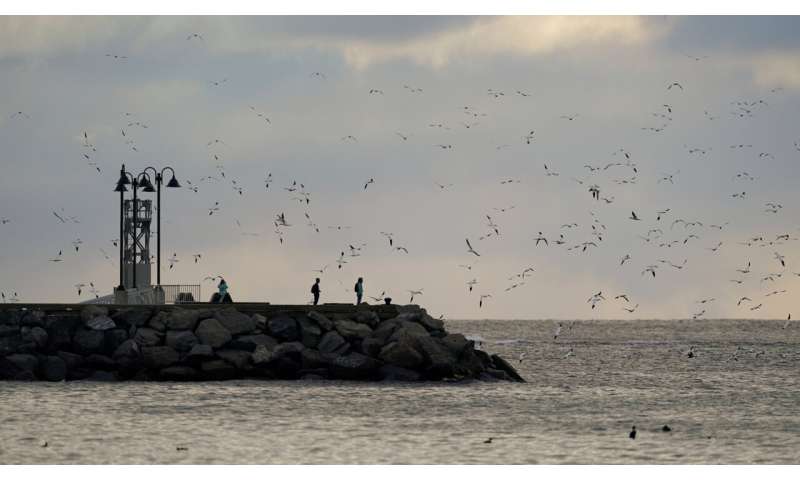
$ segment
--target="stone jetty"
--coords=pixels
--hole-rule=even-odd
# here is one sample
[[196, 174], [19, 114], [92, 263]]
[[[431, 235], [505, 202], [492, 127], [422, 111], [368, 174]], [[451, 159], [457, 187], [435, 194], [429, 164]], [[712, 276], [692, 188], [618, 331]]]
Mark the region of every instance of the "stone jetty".
[[498, 356], [483, 352], [461, 334], [447, 332], [442, 321], [431, 317], [420, 306], [327, 304], [316, 306], [263, 304], [204, 304], [147, 306], [20, 304], [0, 304], [0, 380], [65, 380], [202, 381], [246, 378], [263, 379], [318, 379], [376, 381], [430, 381], [474, 379], [492, 381], [524, 381], [510, 364]]

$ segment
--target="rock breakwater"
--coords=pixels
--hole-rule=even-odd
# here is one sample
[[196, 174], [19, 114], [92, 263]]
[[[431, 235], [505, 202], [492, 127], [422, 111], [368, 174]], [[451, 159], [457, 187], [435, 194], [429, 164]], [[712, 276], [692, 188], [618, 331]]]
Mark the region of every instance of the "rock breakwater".
[[92, 380], [188, 381], [221, 380], [244, 378], [273, 379], [314, 379], [422, 381], [459, 380], [466, 379], [524, 381], [507, 361], [478, 349], [461, 334], [447, 332], [443, 323], [418, 306], [362, 305], [281, 306], [265, 304], [243, 304], [223, 305], [194, 304], [185, 306], [0, 305], [0, 380]]

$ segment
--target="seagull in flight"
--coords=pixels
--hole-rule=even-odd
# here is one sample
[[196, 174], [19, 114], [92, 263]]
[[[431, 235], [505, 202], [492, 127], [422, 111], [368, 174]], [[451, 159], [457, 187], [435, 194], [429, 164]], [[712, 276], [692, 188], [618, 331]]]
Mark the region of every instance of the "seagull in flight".
[[631, 258], [630, 254], [626, 254], [621, 260], [620, 265], [621, 266], [628, 260], [632, 259]]
[[642, 220], [636, 215], [635, 211], [632, 211], [630, 216], [629, 219], [637, 221], [638, 221]]
[[369, 180], [365, 182], [364, 189], [365, 191], [369, 185], [373, 183], [374, 183], [374, 178], [370, 178]]
[[187, 41], [193, 39], [198, 39], [202, 41], [204, 41], [204, 40], [203, 36], [197, 33], [193, 33], [186, 37], [186, 39]]
[[418, 296], [423, 294], [423, 289], [418, 289], [420, 290], [408, 290], [408, 291], [411, 295], [409, 302], [410, 303], [412, 303], [415, 296]]
[[672, 83], [668, 85], [667, 90], [671, 90], [675, 86], [681, 89], [682, 90], [684, 90], [683, 86], [678, 82], [672, 82]]
[[467, 253], [471, 253], [477, 256], [480, 256], [480, 254], [474, 250], [469, 241], [467, 237], [465, 240], [468, 247]]
[[482, 308], [483, 300], [487, 298], [491, 298], [493, 296], [490, 294], [483, 294], [480, 296], [479, 303], [479, 308]]

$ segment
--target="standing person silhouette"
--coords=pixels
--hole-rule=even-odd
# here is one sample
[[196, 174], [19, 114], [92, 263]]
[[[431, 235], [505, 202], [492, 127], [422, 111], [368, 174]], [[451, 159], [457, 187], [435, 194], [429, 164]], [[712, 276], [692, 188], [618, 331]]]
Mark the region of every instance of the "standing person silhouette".
[[320, 283], [320, 279], [316, 277], [316, 282], [312, 285], [311, 289], [311, 293], [312, 293], [314, 298], [313, 303], [313, 305], [317, 305], [319, 300], [320, 293], [320, 289], [319, 285]]
[[363, 295], [363, 278], [359, 277], [354, 287], [357, 298], [356, 305], [360, 305]]

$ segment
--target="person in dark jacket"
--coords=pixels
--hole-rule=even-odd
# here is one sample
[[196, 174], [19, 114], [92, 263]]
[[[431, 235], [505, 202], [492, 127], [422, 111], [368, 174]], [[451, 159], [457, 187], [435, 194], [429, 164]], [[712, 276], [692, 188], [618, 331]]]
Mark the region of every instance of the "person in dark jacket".
[[356, 305], [360, 305], [363, 295], [363, 278], [359, 277], [355, 285], [354, 289], [357, 296], [357, 300]]
[[317, 305], [319, 300], [320, 294], [320, 289], [319, 285], [320, 283], [320, 279], [316, 277], [316, 282], [312, 285], [311, 289], [311, 293], [312, 293], [314, 298], [313, 303], [313, 305]]

